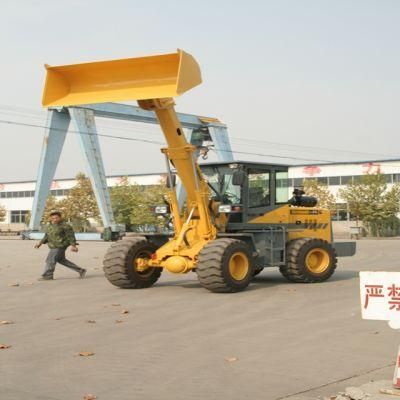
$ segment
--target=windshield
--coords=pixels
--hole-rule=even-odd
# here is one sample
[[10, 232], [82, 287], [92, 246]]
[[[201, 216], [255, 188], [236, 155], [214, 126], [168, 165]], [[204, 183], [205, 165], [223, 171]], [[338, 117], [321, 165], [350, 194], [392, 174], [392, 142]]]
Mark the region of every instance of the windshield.
[[232, 185], [232, 180], [234, 169], [225, 166], [217, 167], [206, 166], [202, 166], [201, 168], [204, 178], [208, 184], [211, 189], [211, 195], [214, 200], [219, 201], [224, 204], [241, 204], [241, 187], [237, 185]]

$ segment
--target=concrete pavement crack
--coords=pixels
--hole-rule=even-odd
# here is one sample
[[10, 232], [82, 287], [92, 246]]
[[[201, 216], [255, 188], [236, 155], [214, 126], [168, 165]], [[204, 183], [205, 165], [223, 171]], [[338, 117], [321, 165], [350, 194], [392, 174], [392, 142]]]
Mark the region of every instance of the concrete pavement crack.
[[361, 377], [370, 373], [379, 371], [386, 368], [395, 366], [395, 362], [393, 362], [375, 369], [368, 370], [359, 374], [355, 374], [351, 376], [333, 381], [326, 383], [322, 385], [313, 387], [297, 392], [289, 394], [284, 396], [278, 397], [274, 400], [280, 400], [289, 399], [289, 398], [294, 396], [303, 394], [322, 388], [335, 384], [347, 381], [348, 380], [356, 378]]

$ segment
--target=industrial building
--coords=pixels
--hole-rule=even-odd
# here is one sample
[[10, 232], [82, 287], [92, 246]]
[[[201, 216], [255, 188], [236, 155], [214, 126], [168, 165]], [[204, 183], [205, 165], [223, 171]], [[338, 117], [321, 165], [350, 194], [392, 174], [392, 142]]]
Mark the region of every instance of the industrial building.
[[[307, 179], [316, 179], [323, 184], [328, 185], [330, 191], [337, 197], [337, 213], [332, 217], [335, 230], [346, 231], [352, 223], [352, 215], [348, 212], [346, 203], [339, 196], [339, 189], [367, 174], [381, 173], [385, 175], [389, 186], [400, 182], [400, 160], [381, 160], [316, 164], [289, 166], [288, 192], [292, 191], [293, 187], [302, 185], [303, 181]], [[35, 181], [28, 181], [24, 182], [0, 182], [0, 205], [4, 206], [7, 212], [5, 221], [0, 223], [0, 230], [22, 230], [26, 228], [25, 219], [32, 207], [35, 187]], [[52, 182], [51, 194], [57, 198], [63, 198], [76, 183], [74, 179], [59, 179]], [[146, 185], [157, 185], [163, 177], [163, 172], [143, 175], [128, 175], [128, 180], [131, 184]], [[110, 187], [120, 184], [123, 177], [119, 176], [108, 176], [106, 184]]]
[[[18, 231], [26, 229], [26, 217], [32, 208], [36, 182], [34, 181], [26, 181], [22, 182], [0, 182], [0, 205], [5, 207], [6, 211], [6, 216], [5, 221], [0, 222], [0, 230], [7, 230]], [[147, 174], [145, 175], [130, 175], [126, 177], [116, 176], [107, 177], [107, 182], [108, 188], [123, 183], [127, 177], [129, 183], [143, 186], [158, 185], [164, 174]], [[51, 189], [51, 195], [58, 199], [62, 198], [67, 195], [69, 191], [76, 183], [75, 179], [57, 179], [52, 182]]]

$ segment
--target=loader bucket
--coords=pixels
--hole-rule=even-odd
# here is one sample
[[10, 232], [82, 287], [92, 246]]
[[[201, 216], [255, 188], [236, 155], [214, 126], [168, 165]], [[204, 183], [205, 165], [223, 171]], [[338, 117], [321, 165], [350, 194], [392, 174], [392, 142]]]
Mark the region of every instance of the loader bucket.
[[164, 98], [177, 96], [201, 83], [201, 74], [199, 66], [193, 57], [179, 49], [176, 53], [153, 56], [105, 61], [59, 66], [50, 66], [46, 65], [47, 73], [42, 102], [44, 107], [57, 106], [67, 106], [83, 104]]

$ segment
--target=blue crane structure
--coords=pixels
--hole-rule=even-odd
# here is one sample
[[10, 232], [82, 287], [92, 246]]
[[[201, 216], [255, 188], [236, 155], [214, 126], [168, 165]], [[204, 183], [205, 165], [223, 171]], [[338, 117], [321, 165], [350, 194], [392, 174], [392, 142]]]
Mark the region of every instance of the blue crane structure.
[[[87, 173], [91, 182], [104, 227], [116, 232], [124, 229], [116, 223], [113, 213], [96, 126], [95, 117], [98, 117], [153, 124], [158, 124], [154, 111], [145, 110], [137, 106], [112, 103], [82, 105], [75, 107], [49, 108], [39, 166], [31, 217], [29, 227], [30, 231], [39, 231], [46, 203], [71, 120], [78, 135], [86, 166]], [[217, 156], [220, 161], [233, 161], [233, 156], [226, 125], [215, 119], [188, 114], [178, 113], [181, 124], [186, 130], [189, 142], [197, 147], [200, 155], [204, 141], [212, 141]], [[178, 185], [177, 191], [179, 203], [183, 204], [185, 195], [182, 187]]]

